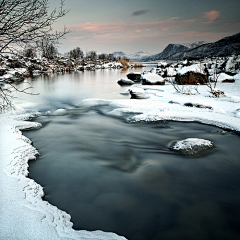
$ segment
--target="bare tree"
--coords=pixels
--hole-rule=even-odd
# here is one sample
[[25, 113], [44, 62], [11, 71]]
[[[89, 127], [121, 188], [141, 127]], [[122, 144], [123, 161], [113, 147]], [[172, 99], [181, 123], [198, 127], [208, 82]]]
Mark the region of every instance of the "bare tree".
[[[61, 0], [59, 10], [55, 9], [49, 13], [49, 0], [0, 0], [0, 56], [4, 56], [5, 53], [17, 54], [18, 50], [17, 46], [23, 47], [27, 45], [30, 46], [36, 46], [36, 44], [43, 39], [48, 39], [52, 46], [57, 43], [59, 39], [63, 38], [68, 31], [64, 28], [62, 32], [52, 32], [52, 24], [58, 19], [66, 15], [69, 10], [64, 10], [64, 0]], [[0, 81], [0, 110], [13, 106], [11, 100], [13, 91], [26, 92], [27, 89], [21, 90], [10, 84], [5, 81]]]
[[86, 58], [88, 58], [92, 60], [93, 61], [95, 61], [97, 59], [97, 55], [96, 51], [91, 51], [86, 53]]
[[33, 44], [40, 39], [47, 35], [51, 36], [51, 38], [57, 41], [64, 36], [67, 32], [66, 28], [61, 32], [52, 33], [52, 24], [58, 19], [66, 15], [68, 11], [63, 9], [64, 4], [64, 0], [61, 0], [59, 9], [54, 9], [52, 12], [48, 13], [49, 7], [48, 0], [1, 0], [0, 3], [0, 56], [4, 53], [16, 53], [16, 45], [21, 46], [24, 44]]
[[82, 50], [78, 47], [76, 48], [75, 48], [69, 52], [69, 57], [75, 59], [83, 58], [84, 54]]
[[44, 57], [48, 59], [55, 59], [53, 58], [57, 57], [58, 51], [56, 47], [55, 46], [56, 44], [54, 38], [53, 41], [49, 35], [45, 35], [42, 39], [36, 42], [38, 50], [41, 51], [42, 55], [42, 57]]
[[23, 57], [29, 58], [33, 58], [37, 57], [36, 50], [36, 48], [29, 46], [28, 46], [24, 48], [22, 52]]

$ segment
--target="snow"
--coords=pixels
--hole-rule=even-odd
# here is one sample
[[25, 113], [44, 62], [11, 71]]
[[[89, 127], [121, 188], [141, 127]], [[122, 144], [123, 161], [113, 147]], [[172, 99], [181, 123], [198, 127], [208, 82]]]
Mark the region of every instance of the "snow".
[[169, 64], [166, 62], [161, 61], [157, 63], [159, 64], [157, 65], [158, 67], [161, 66], [165, 67]]
[[176, 151], [178, 151], [183, 154], [186, 155], [194, 155], [201, 151], [206, 149], [211, 148], [213, 147], [213, 143], [211, 141], [203, 139], [193, 138], [187, 138], [187, 139], [179, 141], [176, 142], [171, 148]]
[[225, 80], [233, 80], [235, 79], [231, 76], [225, 73], [221, 73], [218, 78], [218, 80], [217, 78], [218, 82], [223, 82]]
[[[150, 85], [152, 86], [143, 85], [138, 85], [131, 89], [132, 91], [139, 92], [144, 90], [149, 98], [140, 100], [136, 99], [111, 100], [102, 100], [103, 102], [115, 108], [115, 109], [108, 113], [117, 115], [127, 113], [137, 113], [137, 114], [127, 119], [129, 122], [150, 121], [170, 120], [179, 121], [193, 121], [212, 125], [233, 130], [240, 131], [239, 112], [235, 111], [240, 108], [239, 102], [240, 94], [240, 82], [236, 82], [234, 83], [221, 83], [221, 88], [225, 93], [226, 97], [214, 98], [210, 96], [210, 89], [205, 85], [198, 86], [198, 90], [200, 94], [190, 95], [179, 93], [176, 92], [171, 84], [167, 84], [164, 86]], [[98, 101], [89, 99], [83, 101], [82, 104], [87, 103], [92, 106], [101, 103], [100, 98]], [[190, 102], [195, 106], [211, 106], [212, 109], [207, 108], [189, 107], [183, 105]]]
[[234, 80], [240, 80], [240, 73], [237, 74], [233, 76]]
[[135, 88], [130, 88], [129, 91], [131, 95], [132, 98], [135, 99], [144, 99], [149, 98], [149, 97], [145, 90], [141, 88], [133, 87]]
[[[0, 193], [1, 191], [0, 200], [1, 207], [0, 222], [0, 239], [31, 239], [35, 240], [46, 239], [54, 240], [59, 239], [110, 239], [108, 240], [126, 239], [113, 233], [105, 233], [101, 231], [87, 232], [89, 231], [73, 231], [70, 219], [70, 215], [63, 211], [42, 200], [44, 193], [42, 187], [32, 180], [26, 177], [28, 173], [28, 162], [30, 159], [34, 160], [39, 153], [31, 144], [30, 140], [23, 136], [20, 130], [25, 129], [37, 129], [42, 126], [38, 123], [23, 121], [28, 119], [29, 115], [23, 113], [23, 109], [16, 106], [14, 116], [10, 113], [0, 114]], [[129, 122], [170, 120], [177, 121], [192, 121], [209, 124], [228, 129], [240, 131], [240, 80], [233, 83], [226, 83], [216, 84], [219, 89], [225, 92], [226, 97], [215, 98], [211, 97], [209, 91], [211, 90], [205, 85], [198, 86], [198, 90], [199, 94], [191, 95], [176, 92], [172, 85], [168, 83], [163, 86], [154, 85], [148, 86], [137, 85], [129, 90], [135, 93], [147, 95], [149, 99], [127, 99], [115, 100], [93, 99], [86, 99], [81, 102], [81, 107], [88, 107], [105, 105], [109, 105], [114, 110], [109, 110], [109, 115], [119, 116], [125, 113], [137, 113], [127, 118]], [[176, 148], [181, 148], [198, 145], [198, 143], [208, 147], [212, 146], [208, 140], [202, 139], [186, 139], [177, 143]], [[199, 63], [188, 67], [182, 68], [179, 72], [182, 74], [188, 71], [195, 71], [199, 72]], [[193, 106], [211, 106], [211, 108], [186, 107], [185, 103], [192, 103]], [[54, 114], [64, 114], [65, 109], [59, 109]], [[239, 74], [236, 74], [233, 79], [240, 79]]]
[[187, 67], [184, 67], [177, 72], [178, 74], [182, 75], [186, 73], [192, 71], [190, 72], [203, 73], [203, 66], [202, 66], [199, 64], [195, 64]]
[[153, 84], [159, 82], [165, 82], [165, 81], [162, 77], [155, 73], [146, 73], [148, 74], [144, 74], [142, 77], [142, 78], [147, 80], [147, 82], [149, 82]]
[[80, 231], [73, 230], [70, 220], [70, 215], [45, 201], [41, 200], [44, 195], [43, 188], [32, 179], [27, 178], [28, 172], [28, 160], [35, 160], [39, 152], [31, 145], [31, 141], [27, 138], [23, 136], [20, 130], [29, 129], [37, 129], [41, 127], [41, 124], [32, 122], [24, 121], [33, 116], [17, 111], [15, 115], [8, 113], [0, 114], [0, 190], [1, 193], [0, 198], [1, 211], [0, 218], [0, 239], [20, 239], [26, 239], [37, 240], [44, 239], [55, 240], [64, 239], [69, 240], [73, 239], [98, 240], [120, 240], [127, 239], [112, 233], [107, 233], [100, 231], [89, 232], [84, 230]]

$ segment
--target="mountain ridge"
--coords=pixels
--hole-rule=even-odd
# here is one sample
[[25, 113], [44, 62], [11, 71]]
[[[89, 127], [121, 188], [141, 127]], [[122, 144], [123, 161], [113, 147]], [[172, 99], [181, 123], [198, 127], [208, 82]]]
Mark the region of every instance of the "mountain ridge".
[[185, 45], [187, 44], [168, 44], [168, 46], [160, 53], [152, 55], [148, 57], [140, 59], [143, 61], [162, 60], [178, 60], [188, 58], [197, 58], [217, 56], [226, 56], [234, 54], [240, 54], [240, 33], [230, 36], [228, 36], [217, 41], [212, 43], [207, 43], [203, 41], [199, 41], [194, 43], [189, 44], [190, 48]]

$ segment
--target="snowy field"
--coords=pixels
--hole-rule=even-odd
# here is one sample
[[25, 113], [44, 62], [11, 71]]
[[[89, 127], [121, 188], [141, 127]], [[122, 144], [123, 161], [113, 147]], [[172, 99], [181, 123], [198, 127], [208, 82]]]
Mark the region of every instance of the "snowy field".
[[[0, 193], [0, 239], [22, 239], [36, 240], [45, 239], [112, 239], [126, 239], [113, 233], [105, 233], [101, 231], [90, 232], [84, 231], [73, 231], [70, 219], [70, 215], [58, 209], [42, 199], [44, 192], [43, 188], [32, 180], [27, 178], [28, 172], [28, 160], [34, 160], [39, 153], [31, 144], [30, 140], [23, 136], [20, 130], [27, 129], [37, 129], [42, 126], [37, 123], [27, 121], [31, 116], [25, 114], [23, 109], [17, 108], [15, 112], [11, 112], [0, 114]], [[240, 131], [240, 74], [234, 76], [236, 83], [218, 83], [217, 88], [224, 91], [226, 96], [219, 98], [210, 97], [209, 88], [203, 85], [198, 86], [199, 93], [189, 95], [182, 93], [177, 93], [171, 84], [160, 86], [135, 85], [134, 88], [144, 89], [149, 98], [145, 99], [113, 100], [95, 99], [88, 99], [84, 100], [79, 104], [83, 106], [110, 105], [115, 109], [109, 112], [110, 115], [118, 116], [124, 113], [137, 113], [128, 119], [130, 122], [147, 121], [171, 120], [182, 121], [194, 121], [217, 126], [233, 130]]]

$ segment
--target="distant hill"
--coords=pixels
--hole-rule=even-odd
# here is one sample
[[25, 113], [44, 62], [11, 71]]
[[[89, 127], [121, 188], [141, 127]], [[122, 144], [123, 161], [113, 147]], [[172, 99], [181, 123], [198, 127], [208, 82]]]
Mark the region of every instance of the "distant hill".
[[119, 51], [117, 52], [113, 52], [112, 54], [116, 57], [124, 57], [128, 55], [124, 53], [125, 52]]
[[112, 54], [116, 57], [123, 57], [121, 58], [125, 57], [131, 60], [138, 60], [144, 57], [150, 56], [151, 55], [147, 52], [140, 51], [136, 53], [132, 54], [128, 54], [130, 55], [123, 53], [125, 52], [119, 51], [117, 52], [113, 52]]
[[142, 61], [163, 60], [180, 60], [186, 58], [198, 58], [202, 57], [221, 56], [226, 56], [234, 54], [239, 55], [240, 53], [240, 33], [239, 33], [232, 36], [226, 37], [216, 42], [211, 43], [207, 43], [203, 41], [185, 44], [169, 44], [161, 53], [149, 56], [150, 57], [144, 57], [141, 59]]
[[140, 60], [141, 58], [150, 56], [151, 55], [147, 52], [140, 51], [138, 52], [137, 53], [128, 55], [128, 58], [132, 60]]

